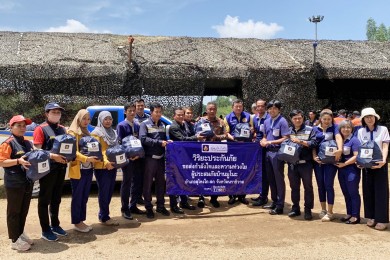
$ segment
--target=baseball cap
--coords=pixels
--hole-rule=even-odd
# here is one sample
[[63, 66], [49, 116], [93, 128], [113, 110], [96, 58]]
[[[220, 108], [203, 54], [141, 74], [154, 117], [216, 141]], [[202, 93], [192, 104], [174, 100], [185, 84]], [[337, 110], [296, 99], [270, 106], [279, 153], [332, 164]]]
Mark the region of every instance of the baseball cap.
[[59, 109], [63, 111], [65, 110], [65, 109], [56, 103], [55, 102], [51, 102], [51, 103], [46, 104], [45, 109], [45, 111], [47, 111], [55, 109]]
[[9, 124], [11, 127], [14, 123], [23, 122], [23, 120], [26, 124], [27, 125], [31, 124], [33, 122], [29, 119], [24, 117], [25, 116], [19, 115], [15, 115], [17, 116], [13, 116], [10, 121]]

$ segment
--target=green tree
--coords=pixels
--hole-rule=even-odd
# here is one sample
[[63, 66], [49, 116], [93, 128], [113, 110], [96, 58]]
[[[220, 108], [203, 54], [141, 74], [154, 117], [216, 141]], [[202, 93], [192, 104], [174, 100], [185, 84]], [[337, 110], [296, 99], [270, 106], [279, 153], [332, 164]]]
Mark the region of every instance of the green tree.
[[388, 34], [386, 26], [382, 23], [377, 29], [376, 31], [375, 38], [376, 41], [387, 41], [388, 39]]
[[366, 31], [367, 40], [371, 41], [375, 40], [376, 30], [376, 22], [371, 18], [369, 18], [367, 22]]

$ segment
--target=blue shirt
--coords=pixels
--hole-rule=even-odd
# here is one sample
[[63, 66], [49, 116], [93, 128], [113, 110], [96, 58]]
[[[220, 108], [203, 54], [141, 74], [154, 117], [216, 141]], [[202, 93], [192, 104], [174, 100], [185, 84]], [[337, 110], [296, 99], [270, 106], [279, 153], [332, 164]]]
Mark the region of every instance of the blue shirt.
[[[277, 140], [283, 137], [284, 136], [288, 136], [290, 135], [290, 131], [289, 126], [287, 121], [284, 117], [279, 114], [274, 120], [270, 117], [264, 121], [264, 131], [267, 141]], [[280, 144], [275, 144], [267, 146], [267, 149], [271, 148], [274, 149], [278, 149], [280, 148]]]

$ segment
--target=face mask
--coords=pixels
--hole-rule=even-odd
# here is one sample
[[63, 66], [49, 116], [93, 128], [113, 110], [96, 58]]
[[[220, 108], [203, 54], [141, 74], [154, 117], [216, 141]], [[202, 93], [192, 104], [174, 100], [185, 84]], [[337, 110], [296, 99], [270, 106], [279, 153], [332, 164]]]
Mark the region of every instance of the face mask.
[[54, 114], [53, 116], [53, 114], [49, 114], [48, 117], [48, 121], [52, 123], [58, 123], [60, 121], [61, 115]]

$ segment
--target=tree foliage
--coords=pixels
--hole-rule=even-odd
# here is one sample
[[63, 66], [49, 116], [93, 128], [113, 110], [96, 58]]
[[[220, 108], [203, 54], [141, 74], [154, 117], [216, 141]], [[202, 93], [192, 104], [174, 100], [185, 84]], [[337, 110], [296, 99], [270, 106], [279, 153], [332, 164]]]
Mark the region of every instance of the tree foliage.
[[382, 23], [378, 26], [376, 26], [376, 23], [374, 19], [370, 18], [369, 18], [367, 22], [366, 31], [367, 40], [372, 41], [389, 41], [390, 37], [390, 27], [388, 28]]

